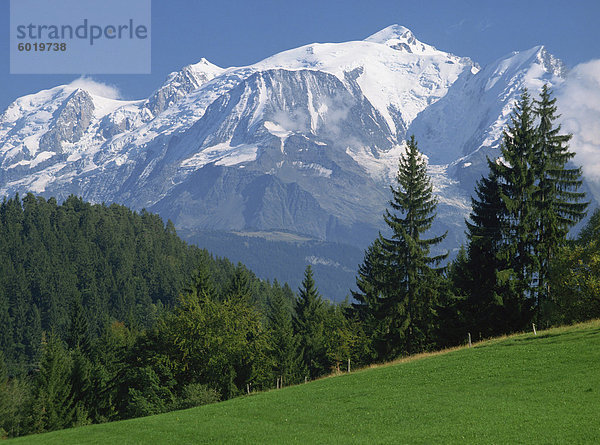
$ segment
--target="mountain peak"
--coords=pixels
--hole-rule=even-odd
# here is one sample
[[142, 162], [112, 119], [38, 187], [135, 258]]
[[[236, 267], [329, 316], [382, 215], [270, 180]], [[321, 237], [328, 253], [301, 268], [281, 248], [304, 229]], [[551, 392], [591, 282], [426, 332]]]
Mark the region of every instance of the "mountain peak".
[[393, 49], [410, 53], [421, 54], [431, 53], [437, 50], [433, 47], [425, 44], [419, 41], [414, 35], [411, 30], [401, 25], [395, 24], [389, 26], [366, 38], [365, 41], [375, 43], [385, 44], [386, 45]]
[[192, 71], [204, 73], [215, 76], [221, 74], [224, 70], [224, 69], [212, 63], [205, 58], [201, 58], [199, 62], [194, 64], [188, 65], [183, 69], [187, 68], [192, 70]]
[[562, 78], [566, 78], [568, 71], [567, 66], [559, 59], [553, 55], [548, 52], [544, 46], [540, 46], [537, 55], [537, 59], [547, 72], [551, 73], [558, 77]]

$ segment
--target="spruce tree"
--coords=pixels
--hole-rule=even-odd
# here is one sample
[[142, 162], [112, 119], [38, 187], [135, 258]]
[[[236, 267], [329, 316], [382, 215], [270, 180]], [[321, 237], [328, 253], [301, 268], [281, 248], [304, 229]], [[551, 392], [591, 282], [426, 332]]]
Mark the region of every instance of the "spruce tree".
[[324, 317], [324, 305], [321, 297], [316, 287], [311, 266], [309, 264], [305, 270], [303, 279], [296, 302], [294, 322], [294, 331], [298, 336], [304, 364], [311, 379], [323, 374], [326, 370], [326, 364], [323, 321]]
[[488, 158], [489, 175], [477, 183], [476, 197], [472, 199], [472, 211], [467, 225], [468, 251], [468, 268], [472, 270], [471, 280], [466, 285], [468, 322], [465, 328], [485, 336], [494, 335], [521, 329], [531, 320], [534, 290], [533, 281], [538, 264], [535, 254], [535, 231], [537, 214], [534, 199], [536, 191], [536, 178], [532, 167], [537, 141], [534, 123], [534, 115], [529, 94], [524, 90], [511, 115], [510, 122], [504, 131], [500, 158], [492, 160]]
[[282, 384], [295, 384], [302, 376], [302, 358], [299, 352], [299, 347], [298, 338], [294, 335], [292, 311], [290, 301], [286, 299], [284, 291], [275, 280], [273, 287], [273, 294], [269, 302], [268, 316], [271, 338], [272, 353], [274, 361], [274, 370], [277, 377], [281, 379]]
[[355, 310], [366, 312], [380, 322], [376, 334], [380, 336], [376, 341], [382, 348], [378, 351], [379, 359], [391, 358], [405, 352], [410, 354], [431, 344], [434, 331], [437, 284], [441, 269], [436, 269], [440, 262], [447, 257], [447, 253], [431, 257], [431, 249], [443, 240], [446, 234], [429, 238], [422, 237], [431, 227], [434, 220], [437, 203], [427, 169], [426, 161], [418, 149], [413, 135], [408, 142], [406, 151], [400, 159], [396, 187], [390, 186], [392, 197], [389, 208], [385, 211], [384, 220], [391, 230], [392, 236], [388, 239], [381, 234], [367, 253], [366, 260], [361, 267], [357, 281], [360, 291], [357, 297], [359, 303]]
[[242, 264], [238, 262], [233, 274], [228, 290], [227, 295], [231, 297], [239, 298], [249, 302], [251, 300], [252, 296], [251, 272]]
[[462, 265], [463, 273], [461, 282], [456, 284], [465, 297], [463, 310], [465, 324], [464, 329], [476, 337], [489, 337], [517, 329], [522, 326], [523, 302], [515, 290], [514, 273], [512, 269], [513, 251], [514, 246], [506, 244], [506, 235], [510, 227], [507, 209], [501, 194], [501, 185], [493, 167], [488, 176], [481, 179], [477, 184], [475, 192], [476, 196], [472, 198], [472, 210], [469, 218], [466, 222], [468, 246], [466, 262]]
[[537, 143], [533, 161], [533, 167], [537, 181], [537, 189], [534, 195], [537, 214], [536, 243], [535, 252], [539, 262], [536, 305], [538, 322], [543, 322], [546, 317], [545, 312], [549, 296], [549, 269], [552, 258], [558, 247], [564, 243], [569, 229], [584, 217], [588, 203], [581, 202], [586, 194], [577, 191], [582, 184], [580, 168], [567, 168], [567, 164], [576, 154], [569, 151], [568, 142], [573, 135], [560, 133], [561, 127], [555, 124], [557, 116], [556, 98], [552, 98], [548, 85], [543, 85], [539, 100], [534, 101], [534, 111], [539, 120], [536, 130]]
[[535, 173], [532, 167], [536, 145], [536, 133], [534, 125], [534, 116], [531, 104], [531, 99], [528, 92], [524, 90], [514, 109], [510, 122], [504, 131], [501, 149], [502, 157], [495, 161], [487, 159], [491, 172], [499, 179], [500, 187], [500, 194], [505, 207], [505, 223], [503, 227], [504, 235], [503, 249], [506, 257], [511, 258], [512, 269], [516, 278], [516, 288], [522, 299], [525, 307], [533, 304], [532, 298], [534, 293], [533, 278], [538, 267], [537, 260], [534, 254], [536, 217], [536, 211], [533, 199], [536, 188], [536, 182]]
[[72, 350], [78, 350], [83, 354], [87, 356], [91, 350], [91, 345], [89, 337], [87, 318], [80, 299], [75, 297], [71, 304], [70, 313], [70, 322], [67, 333], [66, 340], [68, 348]]
[[33, 393], [34, 397], [32, 410], [33, 418], [33, 428], [34, 432], [50, 431], [67, 427], [71, 425], [74, 417], [74, 409], [71, 382], [72, 361], [68, 353], [63, 346], [61, 341], [55, 334], [51, 334], [49, 340], [45, 346], [38, 374], [36, 375]]
[[355, 301], [352, 304], [352, 312], [356, 318], [362, 325], [370, 340], [371, 346], [376, 357], [383, 357], [386, 355], [387, 345], [384, 333], [387, 332], [384, 321], [385, 315], [382, 311], [381, 299], [384, 280], [384, 267], [382, 247], [380, 238], [377, 238], [367, 249], [365, 253], [363, 262], [359, 267], [356, 279], [356, 284], [359, 291], [352, 291], [352, 295]]
[[465, 319], [468, 331], [476, 335], [480, 334], [485, 337], [503, 332], [505, 326], [497, 326], [505, 321], [501, 319], [501, 308], [503, 304], [503, 298], [499, 294], [498, 283], [498, 273], [507, 268], [506, 263], [499, 254], [502, 244], [504, 206], [500, 196], [499, 184], [495, 176], [492, 172], [489, 177], [483, 178], [477, 183], [476, 196], [472, 198], [472, 211], [470, 215], [470, 221], [466, 220], [468, 246], [466, 268], [469, 272], [468, 278], [462, 284], [466, 289]]

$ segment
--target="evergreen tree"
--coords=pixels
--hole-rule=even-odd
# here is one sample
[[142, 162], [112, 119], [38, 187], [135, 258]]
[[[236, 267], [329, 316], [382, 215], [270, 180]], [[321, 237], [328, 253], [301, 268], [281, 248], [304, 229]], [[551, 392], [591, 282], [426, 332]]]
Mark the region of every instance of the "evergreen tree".
[[94, 410], [94, 405], [95, 401], [94, 394], [94, 389], [92, 386], [92, 364], [84, 352], [81, 347], [77, 347], [71, 354], [72, 366], [70, 378], [71, 398], [74, 409], [73, 418], [73, 425], [78, 426], [90, 423], [90, 411]]
[[510, 122], [504, 132], [501, 150], [502, 157], [496, 161], [488, 160], [488, 164], [493, 175], [500, 181], [500, 193], [504, 206], [503, 244], [504, 256], [510, 259], [511, 268], [515, 275], [516, 281], [515, 285], [523, 304], [525, 318], [529, 317], [533, 303], [532, 299], [534, 292], [533, 279], [538, 268], [538, 262], [535, 256], [535, 234], [537, 214], [533, 198], [536, 188], [535, 170], [532, 168], [537, 141], [531, 100], [527, 90], [524, 90], [514, 109]]
[[379, 344], [385, 347], [379, 351], [379, 359], [391, 358], [403, 352], [411, 353], [427, 347], [432, 343], [435, 327], [435, 314], [437, 293], [441, 269], [436, 268], [448, 253], [431, 256], [431, 249], [443, 240], [446, 234], [430, 238], [422, 237], [433, 225], [437, 200], [433, 195], [433, 188], [427, 172], [426, 162], [419, 151], [413, 135], [408, 142], [406, 151], [399, 160], [399, 169], [396, 177], [397, 187], [391, 186], [392, 198], [383, 218], [393, 234], [389, 239], [381, 235], [367, 253], [365, 262], [361, 268], [357, 282], [362, 296], [358, 296], [359, 306], [354, 306], [361, 311], [366, 311], [381, 323], [376, 329], [380, 335]]
[[466, 221], [468, 246], [466, 262], [462, 267], [462, 280], [453, 283], [465, 294], [464, 310], [465, 330], [479, 337], [488, 337], [501, 334], [522, 327], [521, 317], [523, 310], [520, 297], [513, 291], [515, 282], [511, 264], [513, 251], [507, 248], [505, 236], [509, 229], [507, 210], [501, 194], [501, 186], [495, 170], [490, 168], [489, 176], [481, 179], [477, 184], [476, 197], [472, 198], [472, 210], [469, 220]]
[[311, 379], [317, 377], [326, 371], [326, 364], [323, 320], [324, 310], [324, 304], [320, 295], [316, 287], [311, 266], [309, 264], [305, 270], [303, 279], [296, 302], [294, 322], [294, 331], [298, 336], [304, 364]]
[[382, 292], [385, 277], [382, 247], [380, 238], [378, 238], [366, 249], [363, 262], [359, 267], [356, 279], [356, 284], [359, 291], [352, 291], [352, 295], [355, 301], [351, 306], [354, 317], [359, 320], [370, 339], [372, 349], [374, 354], [373, 358], [386, 356], [387, 345], [384, 334], [386, 331], [383, 321], [385, 317], [381, 304]]
[[90, 353], [91, 346], [89, 337], [87, 317], [86, 316], [82, 305], [80, 299], [76, 298], [71, 304], [70, 317], [70, 323], [66, 337], [66, 342], [69, 349], [74, 350], [79, 350], [82, 354], [87, 355]]
[[533, 161], [533, 167], [537, 181], [537, 189], [534, 195], [537, 214], [536, 242], [535, 253], [539, 261], [536, 308], [538, 322], [546, 321], [549, 314], [545, 314], [549, 296], [549, 269], [552, 258], [558, 247], [564, 244], [569, 229], [584, 217], [587, 203], [581, 203], [586, 195], [577, 191], [582, 184], [580, 168], [567, 168], [565, 164], [576, 155], [568, 150], [568, 142], [573, 135], [560, 133], [561, 125], [555, 125], [557, 114], [556, 98], [552, 98], [547, 84], [542, 87], [540, 99], [535, 101], [535, 114], [540, 119], [536, 129], [537, 143]]
[[273, 285], [273, 294], [269, 302], [269, 307], [268, 316], [271, 335], [271, 344], [274, 363], [274, 370], [276, 377], [281, 379], [282, 384], [292, 384], [297, 383], [302, 376], [302, 358], [299, 352], [298, 338], [294, 335], [292, 311], [290, 301], [286, 299], [284, 292], [276, 280]]
[[217, 294], [215, 286], [207, 262], [203, 261], [195, 271], [194, 271], [191, 283], [184, 289], [184, 294], [189, 294], [191, 298], [198, 298], [200, 301], [205, 300], [211, 300], [216, 298]]
[[50, 431], [67, 427], [72, 424], [74, 409], [70, 382], [72, 363], [68, 353], [64, 348], [61, 341], [55, 334], [51, 334], [49, 340], [45, 346], [39, 371], [35, 379], [33, 394], [34, 398], [32, 411], [33, 419], [33, 430], [37, 432]]
[[250, 301], [253, 292], [252, 291], [251, 278], [250, 273], [246, 267], [239, 262], [234, 271], [229, 287], [227, 295], [243, 299], [247, 301]]

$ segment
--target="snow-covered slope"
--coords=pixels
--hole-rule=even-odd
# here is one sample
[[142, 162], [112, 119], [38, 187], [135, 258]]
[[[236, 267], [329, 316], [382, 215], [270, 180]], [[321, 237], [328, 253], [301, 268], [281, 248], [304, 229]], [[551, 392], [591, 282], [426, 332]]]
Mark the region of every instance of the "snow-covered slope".
[[440, 51], [431, 46], [419, 42], [408, 29], [394, 24], [362, 41], [339, 43], [312, 44], [280, 53], [253, 66], [258, 69], [282, 68], [290, 70], [301, 69], [313, 69], [333, 74], [343, 81], [347, 72], [356, 72], [356, 83], [366, 97], [385, 119], [391, 131], [401, 139], [405, 136], [406, 129], [419, 112], [445, 95], [451, 84], [465, 71], [476, 72], [477, 68], [471, 60]]
[[147, 99], [129, 102], [101, 97], [74, 85], [61, 86], [17, 99], [0, 117], [0, 195], [29, 191], [62, 198], [73, 192], [95, 202], [119, 202], [139, 209], [148, 207], [173, 220], [178, 228], [233, 230], [288, 230], [330, 240], [365, 245], [381, 227], [381, 217], [407, 133], [416, 133], [420, 148], [428, 155], [436, 193], [440, 198], [436, 230], [449, 229], [448, 246], [454, 247], [462, 238], [473, 180], [484, 171], [485, 155], [494, 151], [514, 100], [523, 86], [536, 90], [546, 81], [558, 86], [565, 71], [561, 63], [540, 47], [507, 56], [481, 70], [471, 59], [454, 56], [419, 41], [408, 29], [395, 24], [361, 41], [338, 43], [316, 43], [283, 52], [246, 67], [219, 68], [204, 59], [173, 74]]
[[523, 88], [527, 88], [535, 94], [545, 82], [553, 87], [561, 84], [566, 74], [566, 69], [562, 62], [548, 53], [543, 47], [539, 46], [526, 51], [512, 53], [487, 66], [475, 75], [463, 74], [452, 86], [445, 97], [422, 112], [412, 124], [409, 131], [415, 135], [433, 163], [452, 163], [453, 176], [464, 182], [466, 187], [470, 187], [486, 168], [485, 160], [487, 156], [493, 157], [497, 155], [502, 133], [513, 107]]

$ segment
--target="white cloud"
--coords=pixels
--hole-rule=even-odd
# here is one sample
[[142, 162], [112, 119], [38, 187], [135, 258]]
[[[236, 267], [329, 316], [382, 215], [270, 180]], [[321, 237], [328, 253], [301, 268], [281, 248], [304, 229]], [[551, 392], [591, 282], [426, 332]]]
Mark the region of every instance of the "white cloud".
[[566, 80], [557, 93], [559, 111], [562, 115], [561, 119], [563, 131], [573, 133], [573, 138], [570, 143], [570, 149], [576, 153], [575, 163], [582, 166], [585, 177], [596, 185], [600, 185], [600, 60], [594, 60], [576, 66], [569, 74]]
[[117, 87], [96, 81], [90, 78], [86, 77], [81, 77], [68, 84], [71, 86], [76, 88], [80, 88], [94, 95], [103, 97], [111, 99], [121, 99], [121, 94]]

